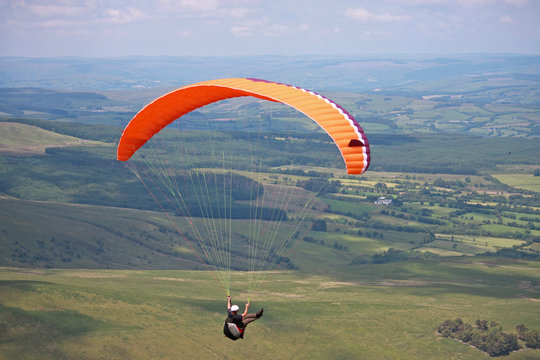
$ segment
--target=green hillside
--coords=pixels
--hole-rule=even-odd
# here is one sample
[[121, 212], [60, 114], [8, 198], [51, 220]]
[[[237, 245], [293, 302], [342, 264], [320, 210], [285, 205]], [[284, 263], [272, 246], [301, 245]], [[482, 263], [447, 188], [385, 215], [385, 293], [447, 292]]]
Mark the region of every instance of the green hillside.
[[[279, 359], [490, 359], [488, 355], [465, 344], [437, 335], [435, 330], [446, 319], [462, 318], [464, 322], [473, 323], [478, 319], [497, 322], [505, 332], [515, 333], [516, 325], [523, 324], [530, 329], [540, 329], [540, 294], [538, 289], [540, 269], [538, 263], [513, 260], [493, 260], [482, 258], [430, 262], [409, 261], [389, 264], [338, 267], [322, 275], [282, 271], [273, 273], [250, 307], [255, 311], [262, 306], [265, 310], [263, 317], [247, 327], [245, 339], [233, 342], [223, 336], [222, 331], [226, 301], [225, 293], [207, 271], [50, 270], [9, 268], [0, 269], [0, 359], [58, 359], [62, 358], [95, 359], [232, 359], [236, 358]], [[233, 284], [233, 301], [242, 306], [245, 299], [245, 273], [236, 273]], [[503, 358], [511, 360], [540, 359], [540, 350], [522, 349]]]
[[19, 266], [24, 264], [34, 267], [103, 268], [193, 268], [203, 267], [190, 252], [179, 244], [178, 235], [162, 214], [144, 211], [73, 204], [28, 201], [0, 198], [0, 228], [2, 229], [0, 262], [5, 266]]
[[2, 135], [0, 138], [0, 152], [8, 152], [14, 154], [43, 154], [47, 147], [60, 147], [70, 145], [90, 144], [93, 142], [70, 136], [60, 134], [34, 126], [15, 122], [0, 122], [0, 132]]
[[71, 143], [78, 139], [48, 131], [32, 126], [24, 124], [4, 122], [5, 123], [0, 123], [0, 129], [3, 135], [0, 141], [0, 146], [9, 147], [7, 146], [41, 145], [54, 144], [65, 145]]

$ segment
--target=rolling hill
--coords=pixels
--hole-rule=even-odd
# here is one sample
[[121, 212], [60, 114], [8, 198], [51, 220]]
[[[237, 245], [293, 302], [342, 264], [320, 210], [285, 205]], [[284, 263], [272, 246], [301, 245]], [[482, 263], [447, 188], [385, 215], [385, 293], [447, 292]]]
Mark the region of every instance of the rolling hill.
[[37, 127], [25, 124], [12, 122], [0, 122], [0, 131], [3, 135], [0, 139], [0, 153], [23, 154], [27, 155], [36, 154], [44, 154], [47, 147], [60, 147], [72, 145], [93, 144], [96, 143], [70, 136], [63, 135]]

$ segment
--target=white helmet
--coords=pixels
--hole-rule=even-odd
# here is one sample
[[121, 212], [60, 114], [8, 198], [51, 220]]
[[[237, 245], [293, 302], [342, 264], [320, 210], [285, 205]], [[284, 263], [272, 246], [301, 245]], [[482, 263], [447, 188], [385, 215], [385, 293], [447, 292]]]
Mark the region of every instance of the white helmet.
[[232, 305], [230, 309], [232, 312], [237, 311], [239, 310], [239, 306], [235, 305]]

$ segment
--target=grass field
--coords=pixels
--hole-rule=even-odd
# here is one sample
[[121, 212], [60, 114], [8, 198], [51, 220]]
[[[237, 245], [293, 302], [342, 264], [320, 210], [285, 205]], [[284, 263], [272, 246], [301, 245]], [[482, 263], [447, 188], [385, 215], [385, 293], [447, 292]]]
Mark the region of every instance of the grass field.
[[473, 255], [488, 252], [493, 252], [499, 249], [522, 245], [524, 242], [519, 240], [481, 236], [447, 235], [437, 234], [437, 240], [428, 243], [419, 248], [419, 250], [432, 252], [444, 256], [458, 256], [461, 254]]
[[[188, 271], [58, 270], [0, 268], [0, 359], [230, 359], [237, 358], [278, 359], [486, 359], [490, 356], [461, 343], [439, 337], [434, 330], [444, 319], [460, 317], [467, 322], [473, 322], [478, 318], [498, 321], [505, 331], [514, 331], [516, 325], [523, 323], [531, 329], [540, 329], [540, 265], [536, 263], [496, 260], [462, 259], [458, 261], [416, 262], [340, 267], [321, 276], [295, 272], [274, 272], [252, 303], [252, 309], [265, 308], [264, 317], [249, 326], [244, 340], [233, 342], [225, 338], [221, 332], [225, 311], [225, 293], [217, 286], [208, 272]], [[242, 291], [245, 275], [238, 272], [233, 285], [233, 300], [241, 305], [245, 295]], [[540, 350], [524, 350], [510, 354], [506, 359], [540, 359]]]
[[[78, 138], [62, 135], [33, 126], [24, 124], [7, 122], [0, 122], [0, 133], [3, 135], [0, 138], [0, 151], [15, 154], [43, 154], [47, 147], [55, 147], [86, 143], [89, 144], [97, 144], [97, 142], [86, 141]], [[24, 138], [24, 142], [20, 141]]]
[[540, 177], [529, 174], [497, 174], [493, 176], [503, 183], [516, 188], [523, 189], [536, 192], [540, 192]]

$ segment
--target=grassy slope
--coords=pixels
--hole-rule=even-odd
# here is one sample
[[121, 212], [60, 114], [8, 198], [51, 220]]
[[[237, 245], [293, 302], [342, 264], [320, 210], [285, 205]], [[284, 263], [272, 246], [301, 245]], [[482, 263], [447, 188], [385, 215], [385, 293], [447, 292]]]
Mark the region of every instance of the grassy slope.
[[[339, 268], [322, 276], [293, 272], [278, 272], [273, 275], [255, 299], [252, 308], [266, 307], [264, 318], [249, 326], [245, 340], [233, 343], [222, 336], [221, 329], [224, 313], [224, 294], [207, 272], [187, 271], [60, 270], [0, 269], [0, 358], [39, 359], [75, 358], [82, 359], [135, 359], [164, 358], [230, 359], [234, 358], [283, 359], [449, 359], [489, 359], [486, 355], [468, 346], [437, 336], [434, 329], [445, 319], [460, 317], [469, 323], [479, 318], [499, 321], [505, 331], [514, 331], [516, 324], [525, 323], [529, 328], [540, 329], [540, 294], [538, 287], [540, 280], [538, 263], [514, 262], [474, 261], [411, 262]], [[239, 272], [233, 285], [235, 302], [245, 301], [242, 291], [244, 276]], [[540, 350], [527, 350], [510, 354], [508, 360], [540, 358]]]
[[19, 123], [5, 122], [0, 122], [0, 133], [3, 135], [0, 138], [0, 151], [12, 153], [37, 154], [43, 153], [47, 147], [81, 144], [87, 141], [66, 135], [61, 135], [51, 131], [46, 130], [33, 126]]
[[[146, 211], [95, 206], [27, 201], [0, 198], [0, 227], [2, 231], [0, 238], [0, 263], [9, 265], [21, 264], [21, 260], [34, 266], [74, 267], [93, 268], [123, 268], [127, 267], [160, 268], [192, 268], [201, 266], [199, 262], [193, 262], [195, 257], [177, 258], [172, 250], [178, 245], [178, 236], [163, 214]], [[36, 260], [36, 255], [42, 258]]]
[[[3, 250], [0, 254], [0, 263], [7, 266], [34, 266], [65, 268], [102, 268], [123, 269], [128, 268], [151, 269], [202, 269], [203, 265], [188, 246], [197, 246], [193, 239], [188, 243], [169, 220], [164, 213], [111, 207], [43, 202], [0, 198], [0, 246]], [[372, 253], [372, 248], [363, 248], [361, 239], [354, 239], [358, 244], [355, 252], [347, 253], [312, 243], [300, 242], [290, 256], [305, 270], [320, 270], [320, 262], [324, 260], [327, 266], [349, 263], [355, 253]], [[243, 241], [238, 238], [239, 234], [248, 235], [248, 223], [244, 220], [233, 221], [233, 230], [237, 235], [232, 241]], [[182, 218], [173, 217], [183, 234], [190, 234], [190, 228]], [[196, 247], [199, 256], [204, 257], [204, 253]], [[289, 231], [286, 223], [282, 231]]]
[[59, 134], [32, 126], [24, 124], [7, 122], [3, 123], [0, 123], [0, 129], [3, 135], [0, 141], [0, 145], [4, 146], [15, 145], [21, 145], [25, 144], [32, 145], [43, 145], [51, 143], [65, 144], [79, 139]]

